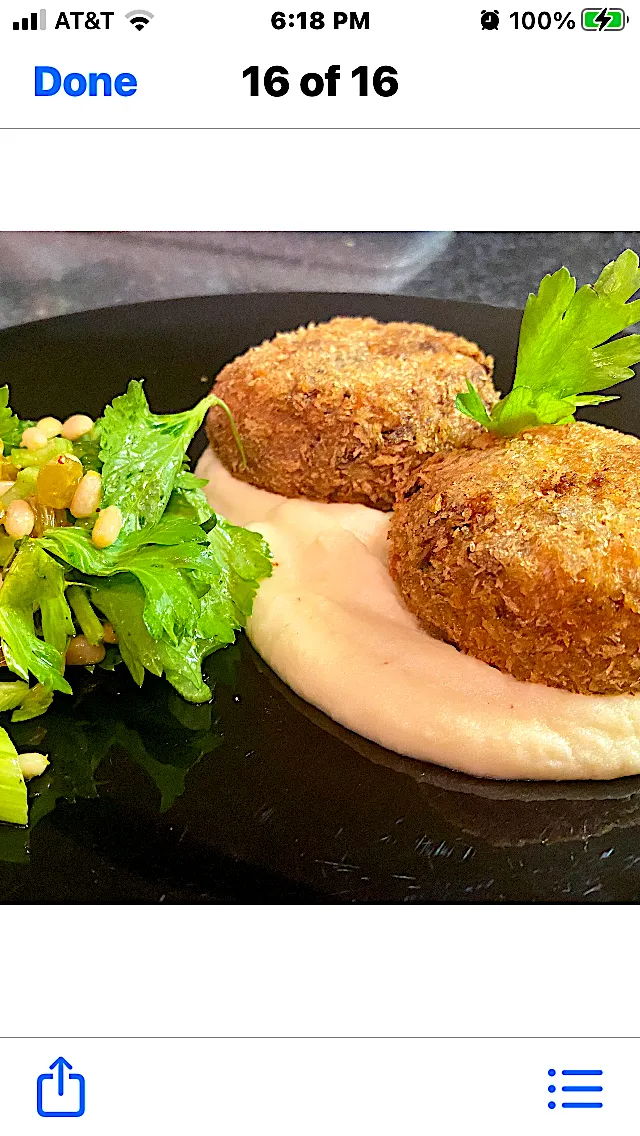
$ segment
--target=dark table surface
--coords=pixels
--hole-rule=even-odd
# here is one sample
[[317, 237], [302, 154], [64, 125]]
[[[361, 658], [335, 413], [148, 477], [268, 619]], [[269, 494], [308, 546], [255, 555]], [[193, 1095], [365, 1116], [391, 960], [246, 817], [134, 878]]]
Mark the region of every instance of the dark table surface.
[[509, 307], [523, 307], [528, 293], [536, 288], [542, 276], [565, 264], [577, 278], [578, 286], [595, 281], [604, 264], [615, 258], [623, 249], [630, 247], [640, 252], [640, 232], [455, 232], [442, 252], [423, 272], [403, 286], [401, 291], [407, 294], [480, 302]]

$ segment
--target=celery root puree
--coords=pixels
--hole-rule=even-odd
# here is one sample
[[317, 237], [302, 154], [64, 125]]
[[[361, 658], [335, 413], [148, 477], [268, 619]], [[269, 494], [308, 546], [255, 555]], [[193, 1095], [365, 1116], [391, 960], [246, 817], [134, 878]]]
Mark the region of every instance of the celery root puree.
[[260, 532], [270, 546], [275, 564], [273, 575], [261, 583], [247, 628], [250, 640], [267, 663], [296, 693], [348, 728], [398, 753], [483, 777], [539, 780], [607, 779], [640, 773], [640, 699], [632, 695], [590, 696], [518, 680], [428, 635], [404, 606], [386, 567], [389, 514], [361, 505], [329, 504], [285, 498], [234, 479], [210, 450], [200, 460], [196, 474], [210, 480], [205, 491], [212, 506], [232, 522]]

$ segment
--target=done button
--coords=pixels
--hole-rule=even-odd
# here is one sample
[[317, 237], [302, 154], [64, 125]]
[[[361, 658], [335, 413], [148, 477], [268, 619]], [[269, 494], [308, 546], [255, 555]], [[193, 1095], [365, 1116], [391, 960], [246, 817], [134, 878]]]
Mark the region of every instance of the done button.
[[54, 96], [62, 89], [70, 97], [78, 97], [87, 93], [91, 96], [111, 96], [113, 92], [121, 97], [129, 97], [135, 94], [137, 89], [137, 78], [131, 73], [120, 73], [112, 80], [111, 75], [105, 72], [98, 73], [92, 72], [86, 76], [81, 73], [73, 72], [63, 76], [57, 68], [49, 66], [35, 66], [35, 96]]

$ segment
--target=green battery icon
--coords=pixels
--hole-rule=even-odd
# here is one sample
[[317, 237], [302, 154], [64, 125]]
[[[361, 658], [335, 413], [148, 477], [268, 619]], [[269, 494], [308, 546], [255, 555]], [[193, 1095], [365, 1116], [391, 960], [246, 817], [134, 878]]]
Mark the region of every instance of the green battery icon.
[[622, 30], [626, 24], [626, 17], [625, 12], [622, 8], [600, 7], [594, 7], [582, 10], [581, 17], [581, 25], [584, 30], [601, 31]]

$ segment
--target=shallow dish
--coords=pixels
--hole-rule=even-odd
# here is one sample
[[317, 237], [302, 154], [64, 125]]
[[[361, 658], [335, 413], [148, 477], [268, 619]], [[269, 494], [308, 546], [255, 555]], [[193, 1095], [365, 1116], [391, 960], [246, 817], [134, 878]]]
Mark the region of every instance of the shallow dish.
[[[289, 692], [242, 638], [236, 646], [211, 658], [206, 668], [217, 689], [211, 707], [188, 707], [164, 683], [146, 680], [141, 695], [122, 671], [78, 679], [75, 700], [56, 705], [45, 718], [22, 724], [18, 743], [50, 754], [52, 783], [32, 804], [30, 832], [0, 826], [0, 902], [273, 902], [630, 902], [640, 896], [640, 777], [598, 784], [486, 782], [404, 759], [342, 729]], [[399, 296], [298, 294], [213, 297], [143, 304], [63, 317], [0, 332], [0, 381], [10, 383], [13, 406], [25, 417], [82, 410], [94, 415], [133, 377], [145, 377], [151, 408], [164, 413], [195, 403], [222, 364], [274, 332], [337, 314], [423, 321], [471, 338], [496, 357], [496, 387], [507, 390], [512, 372], [521, 312]], [[602, 405], [589, 418], [628, 432], [640, 433], [640, 397], [630, 383], [621, 402]], [[196, 457], [205, 443], [201, 434], [193, 450]]]

